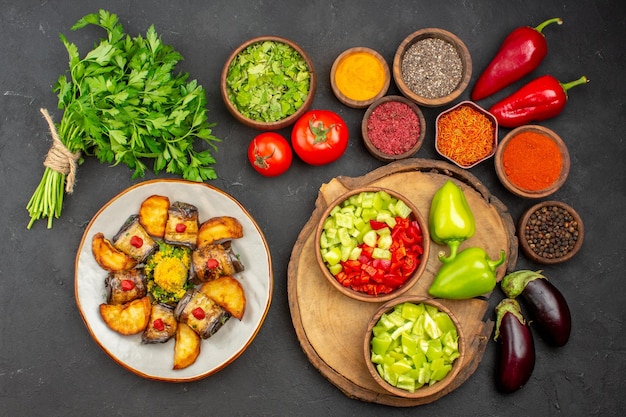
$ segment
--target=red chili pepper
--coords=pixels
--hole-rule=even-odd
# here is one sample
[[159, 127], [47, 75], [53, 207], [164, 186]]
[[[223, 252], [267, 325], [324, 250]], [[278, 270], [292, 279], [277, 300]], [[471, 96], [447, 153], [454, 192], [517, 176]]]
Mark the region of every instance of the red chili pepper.
[[528, 26], [520, 27], [514, 30], [506, 37], [495, 56], [477, 80], [471, 95], [473, 101], [484, 99], [525, 76], [537, 68], [547, 53], [547, 43], [542, 31], [548, 25], [554, 23], [562, 24], [562, 19], [553, 17], [534, 28]]
[[193, 315], [196, 319], [201, 320], [205, 318], [205, 313], [204, 311], [201, 307], [197, 307], [191, 311]]
[[122, 280], [121, 283], [121, 289], [124, 291], [130, 291], [134, 289], [135, 287], [135, 285], [133, 281], [129, 280]]
[[159, 318], [155, 320], [154, 319], [153, 326], [157, 331], [162, 331], [166, 328], [165, 327], [163, 320], [161, 318]]
[[489, 110], [496, 118], [501, 127], [512, 128], [533, 122], [545, 120], [556, 116], [562, 112], [568, 99], [567, 90], [575, 86], [589, 82], [587, 78], [583, 76], [577, 80], [567, 83], [561, 83], [555, 78], [549, 75], [544, 75], [528, 83], [512, 94], [493, 105]]
[[184, 223], [178, 223], [177, 225], [176, 223], [175, 229], [177, 233], [181, 233], [185, 232], [185, 231], [187, 227]]
[[132, 246], [136, 248], [141, 248], [139, 247], [143, 246], [143, 239], [138, 236], [135, 235], [131, 237], [130, 243]]

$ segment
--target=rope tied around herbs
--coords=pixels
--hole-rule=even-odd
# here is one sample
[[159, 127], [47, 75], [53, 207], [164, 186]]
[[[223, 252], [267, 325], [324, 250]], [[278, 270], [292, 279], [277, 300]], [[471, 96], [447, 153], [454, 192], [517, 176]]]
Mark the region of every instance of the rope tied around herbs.
[[48, 124], [53, 141], [52, 145], [48, 152], [44, 161], [44, 166], [60, 173], [66, 176], [66, 184], [65, 189], [66, 193], [71, 194], [75, 185], [78, 160], [80, 157], [80, 152], [73, 153], [64, 145], [59, 136], [55, 125], [47, 109], [42, 108], [40, 110]]

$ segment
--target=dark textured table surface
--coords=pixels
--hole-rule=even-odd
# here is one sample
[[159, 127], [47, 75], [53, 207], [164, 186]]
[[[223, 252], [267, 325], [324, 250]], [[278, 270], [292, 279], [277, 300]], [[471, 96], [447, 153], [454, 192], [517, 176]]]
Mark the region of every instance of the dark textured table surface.
[[[0, 266], [0, 416], [156, 416], [175, 415], [256, 416], [373, 415], [474, 416], [611, 416], [626, 405], [623, 392], [626, 359], [624, 253], [626, 223], [622, 212], [626, 204], [625, 158], [626, 104], [625, 6], [620, 0], [524, 1], [312, 1], [74, 1], [0, 0], [0, 221], [2, 262]], [[319, 187], [338, 175], [357, 177], [383, 165], [368, 154], [361, 141], [360, 121], [364, 111], [342, 106], [331, 93], [328, 75], [335, 57], [350, 46], [368, 46], [378, 51], [391, 63], [397, 46], [409, 33], [424, 27], [440, 27], [456, 34], [467, 43], [475, 66], [470, 88], [507, 34], [519, 25], [535, 25], [550, 17], [562, 17], [564, 24], [546, 29], [550, 53], [533, 75], [552, 74], [564, 82], [586, 75], [592, 82], [570, 91], [568, 103], [561, 116], [539, 123], [558, 132], [568, 145], [573, 167], [566, 183], [552, 198], [571, 204], [582, 216], [586, 231], [584, 246], [576, 258], [557, 266], [541, 266], [519, 256], [518, 269], [543, 269], [568, 300], [574, 318], [571, 339], [566, 346], [555, 350], [536, 337], [537, 364], [529, 383], [518, 392], [504, 396], [494, 389], [495, 343], [490, 343], [476, 372], [460, 388], [432, 404], [411, 408], [394, 408], [350, 399], [324, 378], [308, 360], [301, 349], [292, 324], [287, 296], [287, 267], [296, 238], [312, 212]], [[207, 88], [209, 120], [217, 122], [214, 134], [223, 139], [216, 157], [219, 178], [210, 183], [230, 194], [249, 210], [265, 233], [273, 258], [274, 282], [272, 304], [262, 328], [249, 348], [227, 368], [200, 381], [176, 384], [143, 379], [118, 365], [91, 339], [78, 311], [74, 296], [74, 261], [84, 228], [102, 205], [124, 189], [138, 182], [124, 166], [109, 167], [90, 157], [80, 166], [74, 194], [66, 198], [63, 212], [50, 231], [42, 220], [27, 231], [28, 217], [25, 207], [43, 172], [42, 161], [50, 145], [50, 135], [38, 109], [47, 107], [57, 121], [61, 115], [51, 86], [67, 69], [67, 55], [58, 35], [63, 32], [85, 53], [102, 33], [92, 28], [72, 33], [69, 28], [81, 17], [102, 7], [116, 13], [129, 35], [143, 34], [152, 23], [166, 42], [182, 53], [185, 59], [178, 67]], [[296, 159], [287, 174], [271, 180], [258, 175], [246, 161], [246, 147], [257, 131], [242, 126], [227, 112], [217, 88], [224, 60], [239, 43], [256, 36], [269, 34], [291, 38], [311, 55], [320, 79], [313, 107], [334, 110], [346, 119], [351, 131], [349, 148], [341, 160], [323, 167], [308, 166]], [[515, 220], [534, 202], [510, 195], [498, 181], [491, 161], [470, 169], [509, 210]], [[433, 143], [435, 118], [442, 108], [427, 108], [427, 140], [416, 157], [438, 159]], [[502, 295], [496, 291], [491, 300], [495, 304]], [[496, 98], [479, 103], [488, 107]], [[393, 82], [388, 93], [398, 93]], [[459, 100], [470, 98], [468, 89]]]

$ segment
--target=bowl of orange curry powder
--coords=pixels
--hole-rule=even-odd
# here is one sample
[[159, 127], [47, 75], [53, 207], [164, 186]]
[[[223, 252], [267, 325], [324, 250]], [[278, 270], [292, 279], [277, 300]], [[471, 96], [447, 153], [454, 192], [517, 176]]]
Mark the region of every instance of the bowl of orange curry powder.
[[435, 148], [440, 155], [462, 168], [468, 169], [488, 159], [494, 155], [498, 146], [498, 124], [496, 118], [486, 110], [471, 101], [463, 101], [438, 115], [435, 126]]
[[497, 175], [502, 184], [512, 193], [523, 198], [543, 198], [556, 192], [565, 182], [569, 173], [570, 165], [570, 159], [567, 147], [561, 138], [553, 131], [545, 127], [537, 125], [524, 125], [513, 130], [504, 137], [497, 150], [495, 157], [495, 167]]

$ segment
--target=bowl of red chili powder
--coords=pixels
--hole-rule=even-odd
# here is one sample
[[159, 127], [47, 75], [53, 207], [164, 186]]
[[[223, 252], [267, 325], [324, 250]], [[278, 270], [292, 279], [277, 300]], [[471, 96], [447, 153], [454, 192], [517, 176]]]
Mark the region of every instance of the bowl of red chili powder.
[[422, 146], [426, 130], [425, 120], [422, 112], [418, 106], [406, 97], [393, 95], [382, 97], [370, 105], [364, 115], [361, 127], [364, 143], [369, 152], [377, 159], [388, 162], [407, 158], [413, 156]]
[[537, 125], [526, 125], [517, 128], [508, 133], [501, 142], [496, 152], [495, 161], [496, 172], [502, 184], [512, 193], [523, 198], [543, 198], [556, 192], [565, 182], [569, 173], [570, 165], [570, 159], [567, 147], [561, 138], [553, 131], [545, 127]]

